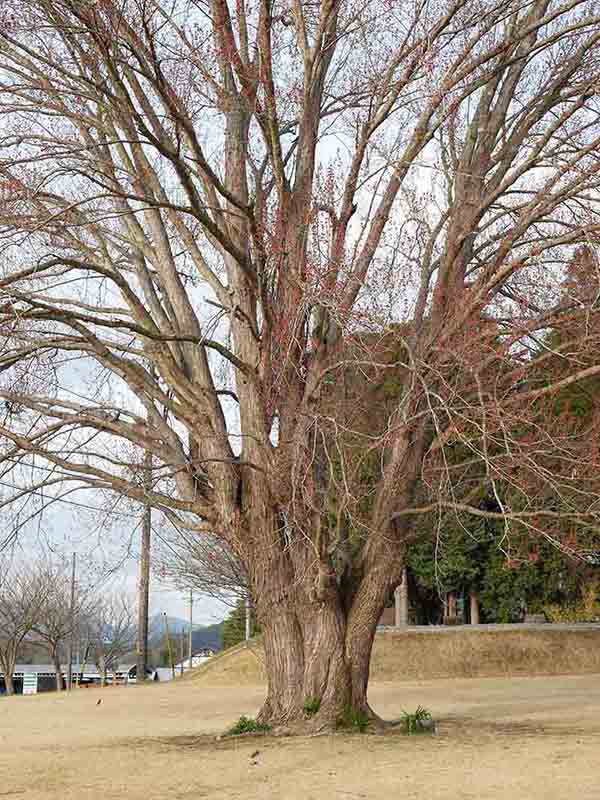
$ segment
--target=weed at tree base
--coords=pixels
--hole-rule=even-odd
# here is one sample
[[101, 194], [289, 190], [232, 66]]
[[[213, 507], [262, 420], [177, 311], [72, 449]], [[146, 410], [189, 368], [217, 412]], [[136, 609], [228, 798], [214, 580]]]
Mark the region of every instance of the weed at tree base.
[[408, 735], [423, 733], [431, 733], [435, 731], [435, 724], [429, 711], [422, 706], [419, 705], [414, 713], [403, 712], [403, 716], [402, 720], [404, 732]]
[[271, 726], [258, 722], [256, 719], [247, 717], [243, 714], [232, 727], [227, 731], [227, 735], [234, 736], [250, 733], [265, 733], [271, 730]]
[[362, 733], [366, 732], [370, 724], [370, 718], [365, 712], [359, 709], [355, 709], [351, 706], [347, 706], [344, 710], [343, 714], [339, 722], [340, 726], [349, 728], [357, 732]]
[[314, 696], [310, 696], [305, 699], [303, 707], [304, 713], [309, 717], [313, 716], [319, 712], [321, 704], [321, 698]]

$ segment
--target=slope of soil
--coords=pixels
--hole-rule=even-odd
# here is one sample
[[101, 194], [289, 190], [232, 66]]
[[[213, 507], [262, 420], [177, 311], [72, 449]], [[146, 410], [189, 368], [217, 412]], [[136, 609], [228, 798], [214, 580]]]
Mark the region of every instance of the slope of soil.
[[[438, 630], [426, 629], [408, 629], [404, 631], [388, 631], [378, 634], [375, 641], [371, 665], [371, 680], [376, 681], [425, 680], [442, 678], [589, 674], [600, 673], [600, 626], [580, 627], [544, 625], [535, 627], [517, 626], [497, 626]], [[190, 673], [186, 678], [208, 686], [234, 686], [265, 683], [264, 654], [259, 642], [251, 642], [250, 646], [242, 645], [225, 652]]]

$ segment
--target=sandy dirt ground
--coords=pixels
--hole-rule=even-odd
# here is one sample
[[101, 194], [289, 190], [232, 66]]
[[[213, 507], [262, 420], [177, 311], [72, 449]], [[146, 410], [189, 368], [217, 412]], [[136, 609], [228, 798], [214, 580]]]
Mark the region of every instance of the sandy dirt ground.
[[440, 725], [437, 736], [341, 735], [330, 737], [215, 741], [215, 735], [243, 713], [254, 714], [265, 691], [260, 687], [208, 688], [189, 682], [126, 688], [112, 688], [0, 700], [0, 798], [19, 800], [190, 800], [213, 798], [248, 800], [351, 800], [355, 798], [426, 798], [430, 800], [534, 800], [600, 800], [600, 675], [561, 677], [465, 680], [378, 684], [371, 691], [371, 703], [381, 715], [392, 719], [422, 703], [432, 710]]

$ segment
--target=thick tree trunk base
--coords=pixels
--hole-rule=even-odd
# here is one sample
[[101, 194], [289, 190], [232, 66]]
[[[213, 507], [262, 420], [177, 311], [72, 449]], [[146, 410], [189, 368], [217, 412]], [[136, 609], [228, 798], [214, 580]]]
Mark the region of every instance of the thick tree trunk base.
[[269, 732], [277, 736], [306, 736], [315, 735], [320, 733], [331, 734], [338, 732], [362, 732], [381, 733], [393, 726], [393, 722], [382, 719], [366, 702], [359, 705], [353, 705], [349, 702], [343, 705], [337, 704], [326, 705], [322, 707], [314, 714], [308, 713], [303, 706], [283, 713], [275, 713], [267, 700], [257, 715], [257, 720], [260, 724], [269, 726]]
[[261, 724], [269, 726], [269, 731], [259, 733], [261, 736], [270, 735], [277, 737], [290, 736], [308, 737], [313, 736], [355, 733], [380, 735], [397, 726], [398, 722], [390, 720], [383, 720], [368, 704], [360, 708], [354, 708], [348, 707], [336, 709], [324, 709], [310, 716], [304, 711], [294, 715], [290, 714], [284, 718], [272, 715], [268, 708], [263, 707], [259, 713], [257, 719]]
[[255, 602], [262, 631], [268, 680], [268, 694], [257, 721], [279, 735], [292, 734], [309, 735], [340, 730], [379, 731], [385, 729], [385, 723], [369, 706], [367, 696], [371, 651], [380, 613], [395, 584], [400, 565], [395, 565], [393, 576], [374, 569], [363, 582], [350, 610], [341, 601], [338, 587], [329, 573], [319, 574], [291, 593], [288, 587], [293, 578], [273, 570], [278, 579], [273, 585], [255, 589]]

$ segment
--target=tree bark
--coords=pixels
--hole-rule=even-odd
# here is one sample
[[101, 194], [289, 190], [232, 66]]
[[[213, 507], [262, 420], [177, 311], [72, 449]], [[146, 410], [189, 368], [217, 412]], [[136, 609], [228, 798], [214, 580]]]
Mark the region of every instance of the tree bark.
[[[142, 526], [139, 575], [138, 606], [137, 660], [136, 679], [137, 684], [146, 681], [146, 671], [148, 664], [148, 637], [150, 566], [151, 540], [151, 509], [148, 505], [144, 511]], [[151, 491], [152, 485], [152, 455], [147, 450], [144, 457], [144, 479], [146, 488]]]
[[56, 687], [57, 691], [61, 691], [64, 687], [62, 675], [61, 670], [61, 666], [57, 648], [50, 645], [50, 655], [55, 669], [56, 677]]
[[[334, 578], [318, 592], [313, 591], [314, 576], [307, 577], [291, 591], [283, 579], [286, 572], [279, 573], [279, 580], [268, 592], [254, 595], [254, 604], [263, 635], [268, 683], [267, 697], [259, 715], [259, 720], [276, 728], [297, 728], [299, 724], [317, 730], [334, 729], [346, 715], [349, 709], [379, 721], [368, 705], [367, 694], [371, 651], [378, 621], [394, 582], [398, 580], [400, 570], [393, 578], [380, 569], [364, 578], [348, 609], [341, 603], [342, 591]], [[309, 718], [306, 708], [318, 700], [318, 712]]]
[[4, 679], [6, 691], [6, 695], [14, 695], [15, 691], [13, 678], [12, 671], [10, 672], [5, 672]]
[[98, 671], [100, 680], [100, 684], [101, 688], [105, 687], [107, 682], [107, 670], [106, 663], [104, 658], [99, 658], [96, 662], [96, 667]]
[[473, 591], [470, 594], [470, 620], [472, 625], [478, 625], [480, 621], [479, 604], [479, 596], [477, 592]]
[[15, 671], [17, 656], [17, 650], [19, 642], [9, 643], [9, 645], [4, 651], [0, 660], [0, 668], [4, 675], [4, 681], [7, 696], [15, 693], [13, 676]]
[[345, 708], [352, 703], [352, 672], [345, 646], [346, 622], [333, 600], [329, 600], [305, 609], [306, 616], [296, 609], [282, 608], [269, 619], [261, 618], [268, 679], [268, 695], [258, 718], [274, 727], [290, 726], [308, 719], [305, 709], [306, 702], [318, 700], [320, 707], [311, 724], [317, 727], [334, 727], [343, 714]]
[[445, 620], [445, 624], [449, 624], [453, 625], [456, 624], [456, 592], [449, 592], [447, 595], [447, 602]]
[[[361, 712], [372, 719], [378, 719], [368, 704], [367, 691], [372, 645], [381, 608], [371, 608], [368, 614], [346, 618], [339, 604], [330, 599], [305, 609], [305, 614], [295, 612], [289, 608], [281, 608], [269, 618], [261, 618], [268, 680], [267, 698], [259, 714], [260, 721], [275, 727], [293, 728], [300, 722], [317, 729], [333, 729], [340, 723], [350, 709], [354, 712]], [[307, 701], [319, 701], [318, 712], [310, 719], [305, 709]]]
[[408, 593], [408, 577], [407, 568], [405, 567], [402, 572], [402, 582], [396, 589], [394, 594], [395, 604], [395, 627], [401, 627], [408, 625], [409, 602]]
[[[400, 582], [404, 565], [404, 532], [396, 526], [389, 536], [380, 536], [367, 544], [350, 572], [340, 575], [335, 569], [320, 536], [321, 517], [316, 515], [314, 531], [308, 536], [315, 546], [306, 548], [305, 532], [290, 531], [282, 538], [285, 524], [272, 509], [263, 506], [261, 516], [259, 511], [261, 498], [257, 495], [248, 506], [251, 510], [244, 521], [247, 531], [241, 540], [251, 544], [245, 563], [253, 603], [263, 636], [268, 684], [267, 698], [259, 714], [259, 720], [275, 728], [331, 730], [350, 712], [365, 715], [379, 725], [381, 721], [368, 705], [367, 693], [372, 647], [379, 618], [394, 589]], [[319, 709], [310, 715], [306, 708]], [[257, 540], [263, 544], [258, 553]]]

